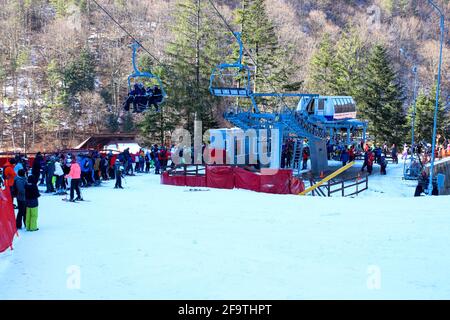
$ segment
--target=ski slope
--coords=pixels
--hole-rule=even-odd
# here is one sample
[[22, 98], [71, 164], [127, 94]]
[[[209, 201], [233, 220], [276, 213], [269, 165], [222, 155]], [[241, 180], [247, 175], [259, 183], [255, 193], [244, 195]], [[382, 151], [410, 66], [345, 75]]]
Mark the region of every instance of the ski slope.
[[450, 298], [450, 257], [448, 250], [450, 243], [450, 197], [413, 197], [415, 183], [400, 181], [402, 165], [388, 167], [388, 176], [379, 176], [377, 165], [369, 184], [370, 190], [355, 198], [325, 198], [262, 194], [244, 190], [224, 190], [192, 191], [188, 188], [159, 185], [159, 176], [145, 175], [126, 178], [125, 190], [114, 190], [112, 181], [98, 188], [83, 189], [83, 196], [90, 201], [82, 203], [66, 203], [56, 196], [41, 196], [40, 201], [39, 232], [20, 231], [14, 243], [14, 250], [0, 254], [0, 299], [435, 299]]

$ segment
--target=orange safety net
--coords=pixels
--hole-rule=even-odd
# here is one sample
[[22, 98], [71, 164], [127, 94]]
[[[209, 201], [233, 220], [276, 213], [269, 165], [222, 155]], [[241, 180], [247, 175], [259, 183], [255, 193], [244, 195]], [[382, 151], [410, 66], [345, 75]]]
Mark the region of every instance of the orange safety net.
[[10, 192], [9, 192], [8, 188], [4, 190], [0, 188], [0, 252], [4, 252], [7, 248], [12, 247], [12, 243], [14, 236], [17, 232], [13, 204]]

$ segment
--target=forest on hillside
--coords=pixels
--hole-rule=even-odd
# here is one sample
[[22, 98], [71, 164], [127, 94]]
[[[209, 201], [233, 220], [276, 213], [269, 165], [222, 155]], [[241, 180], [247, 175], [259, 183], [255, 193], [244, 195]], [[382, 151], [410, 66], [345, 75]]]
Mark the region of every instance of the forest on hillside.
[[[233, 30], [242, 32], [243, 42], [253, 58], [244, 55], [244, 62], [252, 66], [254, 87], [258, 91], [294, 91], [327, 95], [352, 95], [358, 104], [359, 117], [369, 120], [371, 134], [379, 141], [402, 143], [408, 139], [414, 88], [413, 66], [417, 66], [418, 84], [416, 138], [430, 143], [439, 55], [439, 17], [426, 0], [127, 0], [97, 0], [125, 29], [140, 41], [151, 54], [142, 51], [139, 56], [140, 69], [150, 70], [161, 77], [168, 95], [160, 113], [150, 112], [139, 115], [123, 113], [122, 104], [127, 94], [127, 78], [131, 71], [131, 38], [91, 0], [0, 0], [0, 150], [29, 151], [71, 147], [90, 134], [104, 132], [138, 132], [143, 144], [160, 143], [178, 126], [192, 130], [194, 117], [203, 121], [204, 128], [228, 126], [221, 114], [231, 101], [210, 96], [208, 89], [211, 69], [219, 63], [236, 59], [237, 49], [233, 36], [212, 6], [212, 1]], [[450, 89], [448, 26], [446, 27], [438, 133], [448, 138], [450, 118], [448, 108]], [[276, 110], [278, 103], [276, 99], [260, 101], [266, 110]], [[447, 16], [446, 24], [450, 26], [450, 5], [448, 0], [439, 0]]]

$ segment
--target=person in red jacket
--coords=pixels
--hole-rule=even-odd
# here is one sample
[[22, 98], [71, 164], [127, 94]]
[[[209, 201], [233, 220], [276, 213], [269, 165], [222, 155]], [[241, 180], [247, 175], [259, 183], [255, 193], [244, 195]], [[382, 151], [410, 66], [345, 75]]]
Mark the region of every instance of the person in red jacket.
[[372, 173], [373, 169], [373, 165], [375, 157], [373, 152], [372, 151], [368, 151], [368, 152], [367, 169], [370, 176]]
[[307, 168], [307, 163], [309, 158], [309, 154], [308, 150], [309, 151], [308, 147], [306, 147], [303, 149], [302, 156], [302, 170], [306, 170]]
[[349, 150], [348, 154], [349, 152], [349, 161], [352, 162], [355, 160], [355, 155], [354, 146], [352, 146], [354, 145], [350, 146]]
[[12, 187], [14, 186], [14, 182], [16, 175], [16, 173], [14, 169], [15, 165], [16, 162], [14, 158], [11, 158], [4, 168], [5, 186], [9, 188], [11, 193], [12, 198], [13, 196]]
[[[79, 186], [81, 178], [81, 168], [79, 164], [77, 163], [76, 156], [73, 156], [69, 174], [65, 177], [70, 179], [70, 201], [73, 202], [77, 201], [81, 201], [83, 200], [81, 196], [80, 188]], [[76, 191], [77, 195], [77, 199], [74, 199], [74, 191]]]
[[162, 171], [164, 172], [166, 169], [168, 161], [168, 152], [165, 146], [163, 146], [159, 152], [158, 155], [159, 163], [160, 161]]

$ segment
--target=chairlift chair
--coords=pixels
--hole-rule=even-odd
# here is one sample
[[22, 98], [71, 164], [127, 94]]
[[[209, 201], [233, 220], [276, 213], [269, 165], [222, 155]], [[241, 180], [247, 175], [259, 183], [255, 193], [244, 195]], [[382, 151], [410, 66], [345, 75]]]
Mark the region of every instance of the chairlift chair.
[[[131, 92], [132, 90], [132, 84], [138, 83], [137, 79], [144, 79], [139, 83], [145, 83], [145, 79], [146, 79], [153, 84], [156, 84], [159, 88], [161, 92], [156, 98], [155, 103], [158, 105], [162, 104], [165, 101], [166, 95], [163, 84], [160, 78], [156, 75], [151, 72], [144, 72], [140, 71], [137, 65], [136, 60], [137, 51], [141, 46], [139, 43], [135, 42], [131, 46], [133, 51], [132, 58], [133, 73], [129, 75], [127, 80], [128, 86], [128, 91]], [[135, 96], [134, 99], [137, 97], [142, 97], [145, 102], [146, 99], [147, 103], [145, 104], [138, 102], [136, 102], [138, 109], [135, 111], [139, 113], [147, 110], [149, 106], [149, 101], [147, 95], [141, 95], [139, 96]]]

